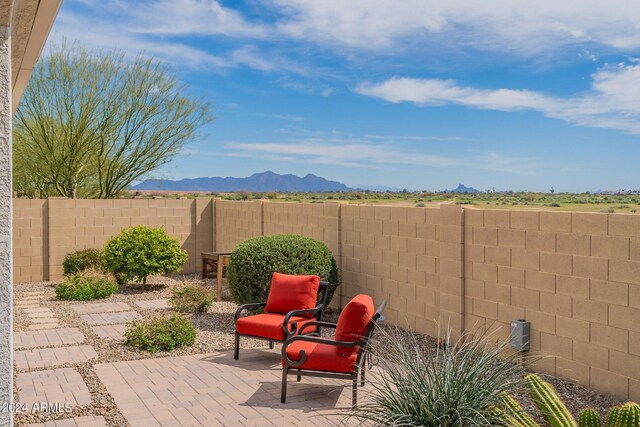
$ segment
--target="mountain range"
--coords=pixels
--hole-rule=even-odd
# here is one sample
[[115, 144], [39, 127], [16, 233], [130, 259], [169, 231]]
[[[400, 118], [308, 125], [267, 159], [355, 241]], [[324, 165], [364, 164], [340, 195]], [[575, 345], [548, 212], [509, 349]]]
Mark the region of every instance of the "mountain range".
[[321, 177], [311, 174], [301, 177], [290, 174], [281, 175], [270, 171], [256, 173], [246, 178], [224, 177], [206, 177], [178, 180], [152, 179], [146, 180], [132, 187], [133, 190], [175, 191], [230, 192], [249, 191], [258, 192], [331, 192], [350, 191], [351, 189], [344, 184], [336, 181], [331, 181]]

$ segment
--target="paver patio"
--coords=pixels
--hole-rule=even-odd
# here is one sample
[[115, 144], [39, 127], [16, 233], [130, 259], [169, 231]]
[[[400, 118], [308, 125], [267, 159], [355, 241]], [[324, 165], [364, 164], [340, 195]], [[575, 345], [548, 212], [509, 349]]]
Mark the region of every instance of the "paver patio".
[[119, 312], [131, 310], [131, 307], [127, 304], [123, 302], [102, 302], [100, 303], [72, 304], [70, 307], [79, 314], [107, 313], [108, 312]]
[[45, 347], [65, 345], [80, 344], [84, 342], [85, 338], [78, 328], [59, 328], [57, 329], [48, 329], [36, 331], [20, 332], [16, 332], [14, 335], [14, 346], [15, 350], [41, 347]]
[[92, 327], [93, 332], [101, 338], [106, 339], [112, 339], [116, 340], [123, 339], [125, 330], [126, 330], [126, 325], [122, 324], [115, 324], [117, 325], [112, 325], [96, 326]]
[[84, 416], [82, 417], [72, 418], [54, 421], [50, 421], [43, 423], [38, 423], [30, 424], [26, 427], [108, 427], [104, 417], [98, 416]]
[[58, 328], [59, 326], [56, 319], [56, 322], [44, 323], [37, 323], [33, 324], [28, 327], [29, 330], [44, 330]]
[[90, 393], [80, 374], [74, 368], [62, 368], [56, 369], [18, 374], [16, 377], [16, 384], [18, 391], [18, 401], [21, 403], [26, 403], [30, 408], [33, 403], [40, 402], [59, 403], [61, 404], [70, 403], [74, 406], [90, 403], [91, 399]]
[[[335, 414], [341, 410], [350, 408], [351, 398], [350, 382], [319, 378], [303, 379], [301, 383], [295, 382], [295, 377], [290, 378], [286, 405], [280, 403], [280, 388], [281, 372], [280, 355], [277, 350], [255, 350], [244, 350], [239, 361], [233, 360], [232, 352], [141, 360], [99, 364], [95, 366], [97, 375], [113, 397], [119, 409], [132, 426], [170, 426], [293, 425], [337, 425], [343, 418]], [[360, 390], [360, 399], [364, 398], [366, 387]]]
[[35, 349], [18, 351], [14, 352], [14, 363], [17, 369], [35, 369], [58, 366], [70, 363], [80, 363], [98, 357], [93, 347], [85, 344], [80, 346], [70, 346], [50, 348]]
[[135, 301], [134, 304], [140, 308], [145, 309], [164, 309], [169, 308], [168, 299], [154, 299], [152, 300], [145, 300]]
[[140, 319], [141, 317], [138, 312], [132, 311], [128, 311], [124, 312], [97, 313], [89, 314], [85, 314], [80, 316], [82, 320], [86, 321], [90, 325], [106, 325], [111, 324], [126, 323], [130, 321]]

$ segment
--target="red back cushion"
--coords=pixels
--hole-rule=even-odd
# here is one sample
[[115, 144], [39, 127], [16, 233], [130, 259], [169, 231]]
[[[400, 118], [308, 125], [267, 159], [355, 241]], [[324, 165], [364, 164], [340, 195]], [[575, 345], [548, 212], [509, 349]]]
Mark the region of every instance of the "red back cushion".
[[[352, 342], [362, 338], [375, 312], [373, 301], [370, 296], [363, 294], [359, 294], [354, 297], [345, 307], [341, 313], [336, 327], [335, 338], [338, 341]], [[358, 347], [337, 347], [337, 352], [342, 355], [349, 355], [358, 351]]]
[[[265, 309], [266, 313], [274, 313], [285, 314], [293, 310], [310, 309], [315, 307], [319, 285], [320, 277], [313, 275], [288, 275], [275, 272], [272, 277], [271, 286]], [[312, 313], [304, 317], [313, 317]]]

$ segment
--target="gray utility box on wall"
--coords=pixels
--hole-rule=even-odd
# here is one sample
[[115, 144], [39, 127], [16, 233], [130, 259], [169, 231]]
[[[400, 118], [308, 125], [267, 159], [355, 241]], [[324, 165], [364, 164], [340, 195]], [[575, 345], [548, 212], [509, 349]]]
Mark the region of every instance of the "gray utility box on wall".
[[511, 346], [518, 351], [528, 351], [530, 347], [530, 322], [526, 320], [518, 319], [520, 320], [511, 320]]

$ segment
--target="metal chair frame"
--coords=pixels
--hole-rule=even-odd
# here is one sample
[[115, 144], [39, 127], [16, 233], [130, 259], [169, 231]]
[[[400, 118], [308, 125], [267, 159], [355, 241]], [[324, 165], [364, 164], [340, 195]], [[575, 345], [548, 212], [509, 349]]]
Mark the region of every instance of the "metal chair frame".
[[[319, 295], [322, 291], [322, 296], [315, 301], [322, 301], [319, 305], [311, 309], [297, 310], [290, 311], [284, 316], [282, 328], [284, 332], [284, 340], [276, 340], [259, 336], [239, 333], [236, 326], [235, 336], [234, 359], [238, 361], [239, 357], [240, 337], [246, 337], [268, 341], [270, 350], [274, 348], [274, 342], [285, 342], [287, 338], [295, 334], [297, 329], [297, 322], [290, 322], [290, 319], [294, 316], [313, 314], [317, 321], [321, 323], [329, 292], [329, 281], [320, 281], [318, 291]], [[234, 320], [237, 325], [237, 320], [242, 317], [243, 310], [256, 309], [266, 307], [266, 302], [260, 303], [250, 303], [239, 306], [234, 315]], [[317, 327], [316, 333], [320, 334], [320, 326]], [[291, 329], [288, 328], [290, 324]]]
[[[283, 367], [281, 394], [281, 402], [286, 404], [287, 382], [287, 375], [297, 375], [297, 382], [301, 381], [301, 376], [320, 377], [325, 378], [346, 379], [352, 381], [352, 408], [357, 407], [357, 398], [358, 376], [360, 372], [360, 380], [361, 386], [365, 386], [366, 360], [371, 336], [377, 324], [384, 319], [382, 313], [386, 305], [386, 301], [383, 301], [376, 311], [370, 322], [364, 335], [361, 339], [353, 342], [339, 341], [328, 338], [324, 338], [317, 336], [303, 334], [304, 330], [309, 326], [336, 328], [337, 324], [322, 321], [310, 322], [302, 326], [296, 335], [291, 336], [284, 342], [281, 353], [284, 362]], [[290, 359], [287, 354], [287, 347], [297, 341], [302, 341], [322, 344], [326, 344], [338, 347], [347, 347], [351, 348], [358, 347], [358, 351], [356, 360], [353, 371], [349, 373], [341, 373], [325, 371], [308, 370], [297, 368], [305, 363], [307, 356], [304, 350], [300, 350], [300, 360], [296, 361]], [[335, 357], [339, 357], [338, 352]]]

